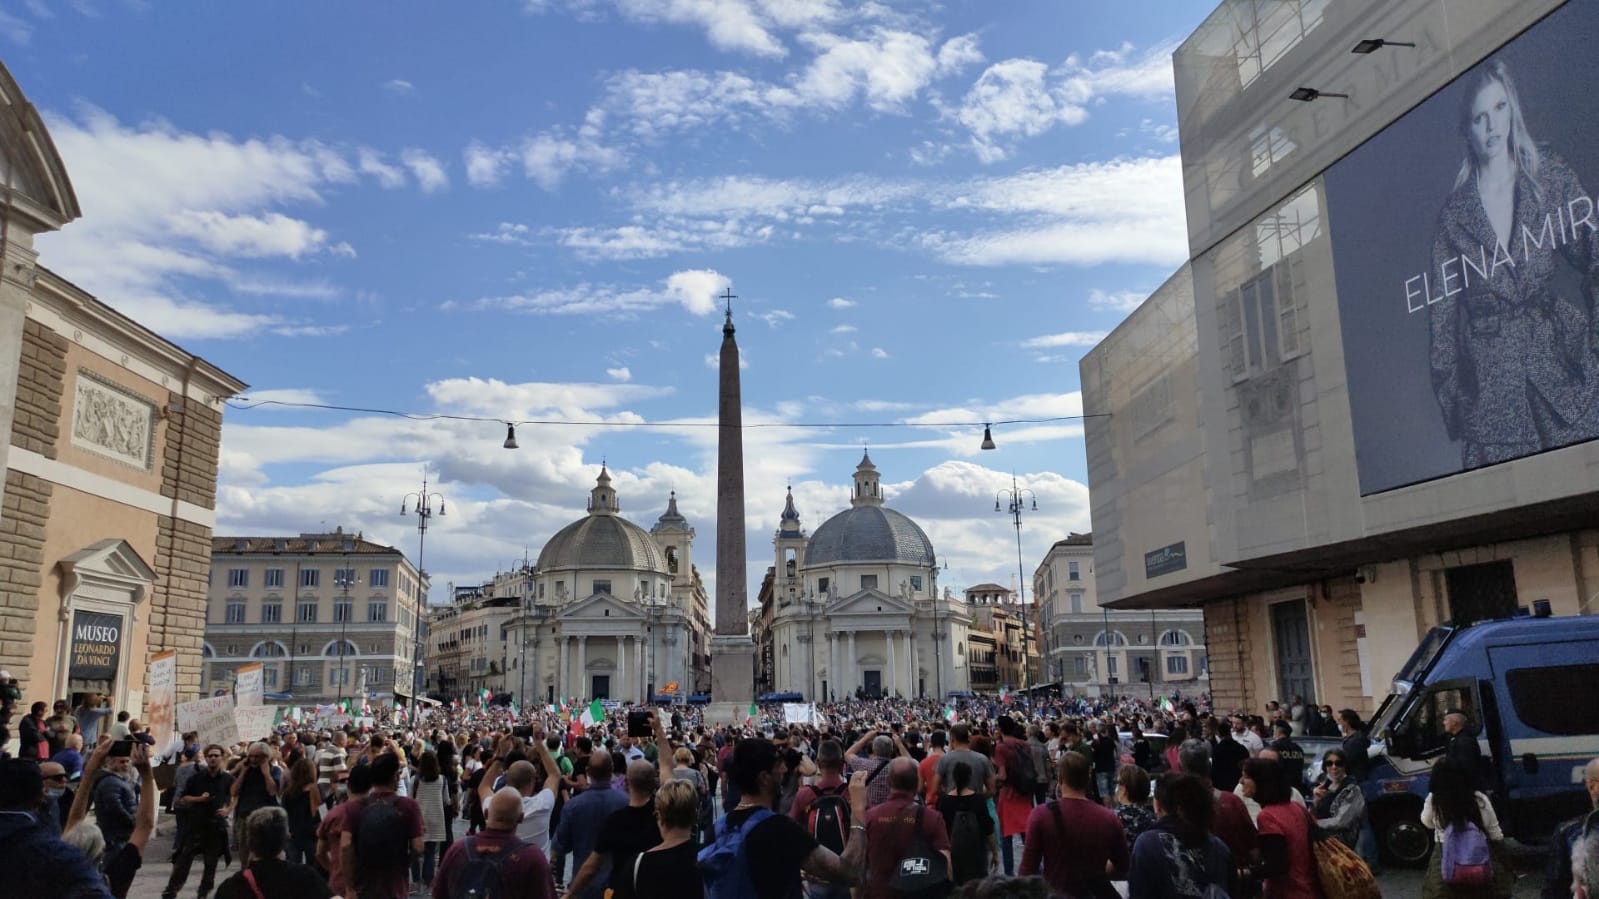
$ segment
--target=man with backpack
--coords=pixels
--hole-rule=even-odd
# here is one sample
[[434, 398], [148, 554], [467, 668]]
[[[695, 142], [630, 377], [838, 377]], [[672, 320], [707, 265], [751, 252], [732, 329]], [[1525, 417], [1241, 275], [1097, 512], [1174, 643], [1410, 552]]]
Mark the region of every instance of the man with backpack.
[[890, 792], [886, 802], [868, 809], [865, 819], [868, 844], [865, 880], [862, 891], [863, 899], [885, 899], [907, 895], [942, 895], [950, 889], [951, 845], [943, 818], [935, 811], [929, 811], [916, 801], [918, 774], [916, 763], [911, 758], [897, 758], [890, 762], [887, 776]]
[[[819, 746], [816, 764], [821, 773], [816, 783], [799, 787], [791, 807], [790, 817], [802, 826], [817, 843], [838, 855], [842, 855], [848, 843], [852, 822], [847, 783], [843, 776], [844, 757], [841, 745], [835, 740], [825, 740]], [[850, 899], [849, 887], [829, 884], [811, 884], [809, 899]]]
[[995, 761], [1000, 787], [996, 804], [1001, 834], [1001, 855], [1007, 876], [1014, 874], [1015, 866], [1011, 838], [1025, 833], [1040, 779], [1028, 742], [1022, 738], [1022, 725], [1018, 720], [1007, 715], [999, 719], [1000, 742], [995, 750]]
[[521, 840], [515, 832], [522, 815], [523, 797], [517, 788], [506, 787], [491, 795], [486, 805], [485, 829], [452, 844], [446, 852], [435, 875], [431, 896], [437, 899], [554, 899], [556, 894], [548, 859], [538, 848]]
[[358, 899], [407, 899], [410, 855], [422, 850], [424, 827], [421, 809], [416, 800], [397, 795], [401, 765], [399, 756], [386, 751], [369, 764], [373, 786], [368, 794], [353, 805], [345, 820], [341, 848], [341, 869], [346, 882], [346, 896]]
[[842, 856], [823, 847], [790, 817], [773, 813], [786, 774], [786, 760], [769, 740], [757, 738], [740, 739], [733, 750], [729, 770], [742, 798], [737, 808], [715, 824], [715, 841], [701, 850], [698, 859], [708, 899], [786, 899], [799, 893], [801, 871], [813, 880], [845, 886], [860, 883], [865, 853], [866, 773], [857, 771], [848, 784], [851, 813], [850, 838]]

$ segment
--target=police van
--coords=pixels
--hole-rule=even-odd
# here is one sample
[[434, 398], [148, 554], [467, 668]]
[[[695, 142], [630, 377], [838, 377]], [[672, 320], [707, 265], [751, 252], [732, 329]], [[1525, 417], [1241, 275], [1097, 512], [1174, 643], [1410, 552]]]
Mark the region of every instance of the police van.
[[1506, 835], [1528, 845], [1543, 842], [1557, 824], [1590, 808], [1584, 785], [1584, 767], [1599, 751], [1599, 616], [1549, 617], [1547, 602], [1538, 602], [1536, 616], [1432, 628], [1400, 671], [1371, 725], [1371, 764], [1362, 785], [1370, 820], [1384, 855], [1394, 862], [1420, 864], [1432, 849], [1433, 836], [1418, 822], [1432, 764], [1443, 755], [1448, 738], [1442, 720], [1451, 710], [1465, 713], [1483, 751], [1484, 769], [1478, 773], [1482, 790], [1490, 794]]

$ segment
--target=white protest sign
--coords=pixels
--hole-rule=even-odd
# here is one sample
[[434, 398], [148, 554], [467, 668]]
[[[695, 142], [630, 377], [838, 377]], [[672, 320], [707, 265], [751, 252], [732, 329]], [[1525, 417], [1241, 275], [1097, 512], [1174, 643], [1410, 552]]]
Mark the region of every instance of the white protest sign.
[[783, 706], [785, 723], [792, 724], [815, 724], [815, 714], [814, 705], [807, 703], [784, 703]]
[[238, 667], [234, 688], [237, 707], [258, 707], [262, 705], [264, 697], [263, 667], [262, 663], [251, 663]]
[[175, 726], [175, 669], [176, 651], [164, 651], [153, 656], [149, 670], [147, 695], [149, 702], [147, 717], [147, 728], [154, 740], [158, 754], [165, 756], [179, 736]]
[[233, 711], [239, 738], [245, 740], [263, 740], [274, 731], [274, 724], [277, 708], [273, 706], [255, 706], [253, 707], [236, 707]]
[[179, 733], [192, 731], [197, 732], [201, 745], [214, 744], [230, 746], [238, 742], [239, 738], [232, 697], [221, 695], [177, 704], [176, 710]]

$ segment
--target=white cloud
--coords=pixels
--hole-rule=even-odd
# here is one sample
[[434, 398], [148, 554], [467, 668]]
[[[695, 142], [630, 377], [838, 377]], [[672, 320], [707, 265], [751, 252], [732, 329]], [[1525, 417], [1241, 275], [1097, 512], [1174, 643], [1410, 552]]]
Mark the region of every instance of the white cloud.
[[536, 293], [482, 298], [465, 304], [450, 301], [442, 308], [453, 309], [464, 305], [477, 310], [495, 309], [533, 314], [559, 315], [636, 314], [676, 304], [695, 315], [706, 315], [719, 309], [716, 296], [731, 284], [729, 279], [712, 270], [685, 270], [676, 272], [664, 279], [659, 289], [639, 288], [625, 290], [609, 285], [580, 284], [572, 287], [545, 290]]
[[617, 368], [610, 368], [606, 369], [607, 375], [617, 382], [626, 382], [631, 381], [632, 375], [629, 368], [625, 367], [619, 367]]
[[407, 148], [401, 152], [401, 161], [412, 173], [424, 193], [432, 193], [448, 187], [449, 180], [442, 163], [426, 151], [415, 148]]
[[349, 331], [349, 326], [345, 324], [300, 324], [296, 325], [282, 325], [271, 328], [273, 334], [285, 337], [326, 337], [343, 335]]
[[662, 22], [703, 28], [710, 43], [719, 49], [746, 53], [766, 57], [781, 57], [787, 53], [783, 45], [768, 29], [752, 6], [740, 0], [614, 0], [616, 7], [627, 18], [646, 23]]
[[775, 329], [784, 323], [795, 320], [795, 314], [781, 309], [775, 309], [770, 311], [756, 314], [755, 317], [767, 323], [770, 328]]
[[490, 148], [474, 140], [463, 152], [468, 182], [475, 187], [485, 187], [497, 185], [512, 161], [512, 156], [504, 151]]
[[575, 227], [557, 230], [559, 244], [575, 250], [582, 258], [615, 260], [652, 258], [677, 253], [738, 248], [765, 242], [774, 234], [773, 226], [748, 223], [735, 219], [722, 221], [684, 219], [680, 217], [668, 217], [652, 222], [604, 228]]
[[526, 176], [546, 190], [552, 191], [558, 187], [567, 174], [573, 171], [605, 172], [621, 164], [625, 157], [619, 150], [603, 146], [589, 136], [567, 137], [557, 132], [546, 132], [528, 139], [521, 147], [520, 157]]
[[889, 354], [884, 348], [874, 347], [871, 351], [872, 356], [877, 359], [885, 359], [889, 358]]
[[[927, 38], [915, 33], [876, 27], [865, 38], [847, 39], [823, 33], [808, 34], [803, 40], [820, 52], [794, 82], [792, 89], [800, 105], [842, 109], [860, 96], [871, 109], [878, 111], [899, 111], [939, 74], [940, 58]], [[951, 51], [949, 59], [956, 63], [969, 57], [973, 42], [967, 35]]]
[[1107, 336], [1107, 332], [1101, 331], [1087, 331], [1085, 332], [1066, 332], [1049, 335], [1044, 335], [1024, 340], [1020, 345], [1025, 348], [1084, 347], [1090, 347], [1098, 344]]
[[305, 222], [275, 212], [262, 215], [230, 215], [222, 212], [185, 210], [169, 217], [168, 225], [172, 234], [193, 239], [206, 249], [221, 255], [249, 258], [279, 256], [297, 259], [306, 254], [322, 249], [328, 233]]
[[828, 306], [835, 309], [843, 309], [852, 308], [858, 305], [857, 302], [843, 297], [834, 297], [827, 302]]
[[386, 162], [378, 151], [370, 148], [361, 148], [357, 154], [357, 170], [363, 174], [372, 175], [384, 189], [392, 189], [403, 187], [405, 183], [405, 176], [400, 168]]
[[468, 239], [476, 241], [530, 246], [533, 242], [532, 237], [532, 232], [528, 225], [520, 223], [500, 222], [492, 232], [480, 232], [467, 235]]
[[28, 21], [3, 10], [0, 10], [0, 35], [20, 46], [26, 46], [30, 44], [33, 31], [33, 24]]
[[841, 324], [831, 328], [831, 333], [840, 334], [853, 333], [858, 330], [855, 326], [847, 324]]
[[396, 95], [401, 96], [408, 95], [414, 92], [415, 87], [413, 83], [403, 79], [396, 78], [384, 82], [381, 86], [386, 90]]
[[1095, 288], [1090, 290], [1088, 301], [1091, 308], [1122, 313], [1129, 313], [1138, 307], [1148, 296], [1148, 292], [1124, 290], [1111, 292]]

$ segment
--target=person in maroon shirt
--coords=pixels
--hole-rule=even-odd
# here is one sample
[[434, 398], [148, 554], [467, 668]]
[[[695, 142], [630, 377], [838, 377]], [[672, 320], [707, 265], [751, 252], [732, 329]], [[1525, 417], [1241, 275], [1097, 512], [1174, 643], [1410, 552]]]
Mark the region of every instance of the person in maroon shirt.
[[1023, 877], [1041, 875], [1052, 891], [1074, 897], [1105, 895], [1111, 888], [1109, 880], [1124, 878], [1129, 862], [1129, 852], [1121, 822], [1113, 812], [1087, 798], [1092, 772], [1092, 763], [1080, 753], [1066, 752], [1059, 763], [1060, 799], [1033, 808], [1027, 823], [1023, 856], [1018, 873]]
[[867, 811], [865, 821], [867, 841], [866, 854], [866, 875], [863, 887], [863, 899], [889, 899], [893, 894], [889, 883], [897, 872], [899, 861], [909, 849], [919, 823], [921, 832], [933, 850], [943, 854], [946, 873], [951, 869], [950, 842], [942, 816], [919, 805], [916, 800], [918, 785], [918, 765], [913, 758], [899, 757], [890, 761], [886, 776], [890, 791], [887, 800]]
[[499, 857], [499, 895], [505, 899], [556, 899], [551, 868], [545, 855], [538, 847], [517, 838], [515, 831], [522, 816], [521, 793], [510, 787], [495, 792], [489, 800], [486, 815], [486, 829], [452, 844], [446, 852], [435, 875], [432, 888], [432, 899], [448, 899], [452, 896], [455, 882], [471, 859], [466, 848], [469, 840], [473, 851], [483, 858]]
[[1182, 742], [1178, 752], [1179, 768], [1183, 772], [1200, 778], [1210, 785], [1216, 805], [1216, 816], [1212, 831], [1228, 846], [1235, 864], [1241, 867], [1254, 856], [1259, 848], [1257, 830], [1243, 801], [1234, 793], [1216, 788], [1209, 779], [1211, 767], [1211, 747], [1206, 741], [1193, 739]]
[[398, 756], [391, 752], [385, 752], [369, 764], [374, 785], [368, 795], [354, 804], [346, 815], [341, 843], [341, 869], [345, 882], [345, 896], [374, 897], [388, 897], [392, 899], [407, 899], [409, 867], [406, 863], [389, 870], [366, 870], [356, 857], [356, 846], [364, 812], [377, 802], [392, 802], [402, 818], [410, 854], [418, 854], [422, 849], [424, 826], [420, 805], [414, 800], [396, 794], [401, 765]]
[[344, 896], [344, 882], [342, 874], [342, 853], [341, 848], [346, 816], [371, 789], [371, 774], [369, 766], [358, 766], [347, 773], [343, 782], [348, 792], [346, 797], [323, 816], [317, 830], [316, 861], [328, 874], [328, 884], [336, 895]]

